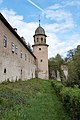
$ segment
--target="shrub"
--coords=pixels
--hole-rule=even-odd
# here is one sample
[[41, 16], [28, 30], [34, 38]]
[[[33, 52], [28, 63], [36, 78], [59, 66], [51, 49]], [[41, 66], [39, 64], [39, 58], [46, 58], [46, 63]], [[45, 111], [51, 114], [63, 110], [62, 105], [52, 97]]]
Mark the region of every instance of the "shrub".
[[78, 88], [72, 88], [63, 86], [63, 84], [62, 83], [57, 81], [53, 81], [52, 84], [53, 88], [54, 87], [56, 94], [57, 92], [57, 96], [59, 96], [59, 97], [62, 102], [65, 109], [67, 113], [71, 116], [72, 120], [80, 120], [80, 89]]

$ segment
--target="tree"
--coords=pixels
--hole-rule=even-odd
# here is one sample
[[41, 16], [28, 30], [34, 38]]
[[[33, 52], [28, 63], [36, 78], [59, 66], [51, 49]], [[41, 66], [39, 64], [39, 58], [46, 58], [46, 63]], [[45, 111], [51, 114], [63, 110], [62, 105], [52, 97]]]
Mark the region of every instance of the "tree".
[[[55, 76], [56, 78], [57, 69], [58, 67], [56, 62], [54, 58], [50, 58], [48, 61], [49, 71], [49, 78], [52, 79], [56, 79]], [[52, 75], [53, 72], [55, 72], [55, 75]]]
[[[61, 65], [65, 62], [64, 61], [59, 54], [57, 54], [54, 59], [53, 57], [49, 59], [49, 77], [55, 79], [57, 78], [57, 71], [59, 71], [61, 79], [62, 79], [63, 74], [61, 69]], [[55, 75], [52, 75], [53, 74]]]
[[31, 52], [32, 50], [30, 43], [28, 41], [27, 47], [28, 47]]
[[78, 78], [76, 66], [74, 65], [74, 61], [70, 61], [68, 64], [68, 79], [66, 83], [68, 83], [65, 85], [73, 87], [74, 85], [78, 83]]
[[67, 52], [67, 57], [65, 59], [66, 62], [72, 60], [73, 57], [75, 53], [76, 49], [72, 49]]
[[68, 60], [68, 73], [69, 73], [68, 77], [68, 81], [67, 81], [69, 86], [74, 86], [76, 84], [80, 86], [80, 45], [78, 45], [77, 48], [76, 48], [74, 53], [71, 59], [70, 60], [69, 62]]
[[64, 60], [62, 58], [60, 54], [57, 54], [55, 57], [55, 61], [57, 62], [58, 68], [59, 69], [60, 69], [62, 64], [64, 64]]

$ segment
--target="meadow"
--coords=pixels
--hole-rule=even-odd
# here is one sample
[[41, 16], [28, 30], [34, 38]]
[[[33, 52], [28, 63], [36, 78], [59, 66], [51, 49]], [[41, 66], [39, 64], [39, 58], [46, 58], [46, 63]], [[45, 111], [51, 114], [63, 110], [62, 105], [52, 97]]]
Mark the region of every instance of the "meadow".
[[3, 82], [5, 83], [0, 84], [0, 120], [70, 120], [69, 116], [65, 113], [63, 106], [58, 97], [56, 96], [55, 91], [52, 86], [50, 80], [32, 79], [31, 80], [25, 81], [7, 82]]

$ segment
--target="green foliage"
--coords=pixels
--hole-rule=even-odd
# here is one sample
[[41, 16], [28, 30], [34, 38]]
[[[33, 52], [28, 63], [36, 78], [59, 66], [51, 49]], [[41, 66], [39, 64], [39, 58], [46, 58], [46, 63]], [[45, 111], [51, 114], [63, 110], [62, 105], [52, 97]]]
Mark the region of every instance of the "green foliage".
[[52, 85], [54, 88], [57, 94], [62, 102], [64, 107], [65, 107], [66, 112], [69, 114], [72, 119], [73, 120], [80, 120], [80, 89], [76, 88], [64, 87], [60, 82], [54, 81], [53, 80]]
[[67, 54], [67, 58], [66, 56], [65, 61], [69, 61], [72, 60], [73, 57], [75, 53], [76, 49], [72, 49], [68, 51]]
[[32, 49], [30, 43], [28, 42], [27, 46], [32, 53]]
[[72, 87], [79, 82], [78, 81], [77, 71], [73, 61], [72, 60], [69, 64], [68, 62], [68, 73], [69, 73], [67, 82], [66, 83], [67, 86], [71, 86]]
[[69, 72], [67, 84], [69, 86], [74, 86], [76, 84], [80, 86], [80, 46], [77, 46], [77, 47], [74, 54], [73, 54], [72, 58], [68, 63], [68, 70]]
[[63, 84], [59, 81], [54, 80], [53, 82], [52, 80], [52, 85], [56, 91], [57, 95], [60, 95], [60, 91], [62, 90]]
[[70, 119], [64, 112], [63, 106], [62, 105], [55, 93], [51, 85], [51, 81], [38, 79], [31, 79], [33, 80], [23, 81], [19, 81], [12, 83], [8, 82], [10, 83], [4, 84], [0, 84], [0, 120], [70, 120]]
[[[57, 71], [59, 71], [61, 80], [63, 80], [63, 73], [61, 67], [62, 64], [63, 66], [64, 62], [64, 61], [58, 53], [55, 57], [56, 58], [50, 58], [48, 63], [49, 67], [49, 78], [52, 79], [56, 79], [57, 75]], [[55, 75], [53, 77], [52, 74], [54, 71], [55, 73]]]

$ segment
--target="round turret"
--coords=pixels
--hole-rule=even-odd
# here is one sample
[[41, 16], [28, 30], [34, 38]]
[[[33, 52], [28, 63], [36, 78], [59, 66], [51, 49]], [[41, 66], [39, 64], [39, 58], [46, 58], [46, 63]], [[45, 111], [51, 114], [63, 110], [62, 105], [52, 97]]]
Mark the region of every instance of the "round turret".
[[45, 33], [45, 31], [40, 25], [40, 19], [39, 21], [39, 25], [35, 31], [35, 35], [33, 36], [34, 38], [34, 45], [32, 45], [33, 49], [33, 52], [37, 59], [36, 61], [37, 63], [37, 65], [36, 72], [37, 70], [36, 75], [37, 77], [43, 79], [48, 79], [48, 45], [46, 43], [46, 37], [47, 37]]
[[[48, 45], [46, 44], [46, 38], [47, 36], [46, 37], [45, 30], [40, 26], [40, 23], [39, 24], [38, 28], [35, 30], [35, 35], [33, 37], [34, 37], [34, 45]], [[40, 21], [39, 21], [40, 22]]]

